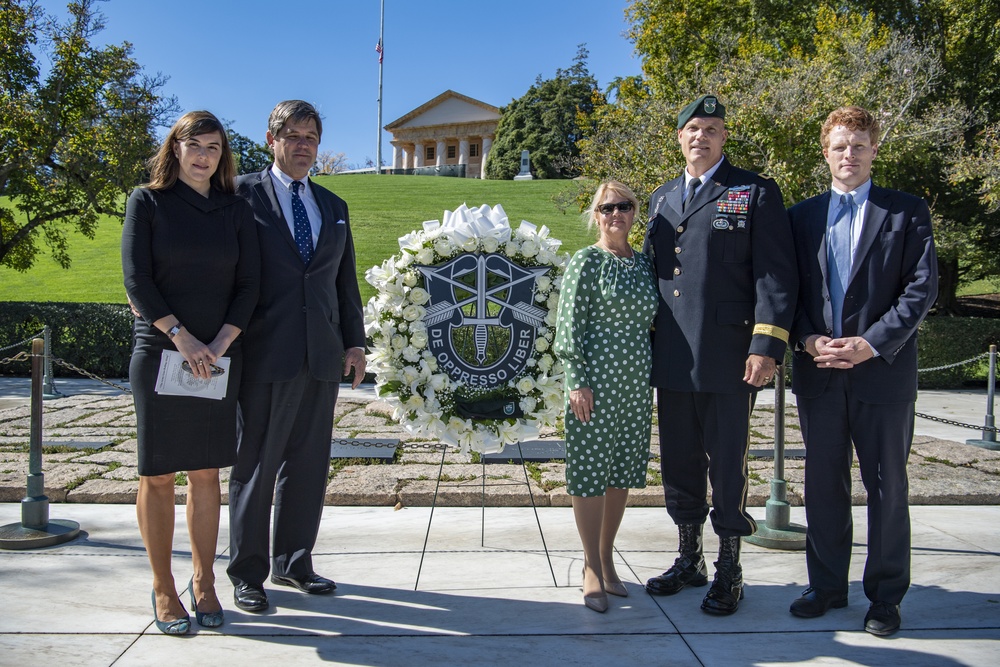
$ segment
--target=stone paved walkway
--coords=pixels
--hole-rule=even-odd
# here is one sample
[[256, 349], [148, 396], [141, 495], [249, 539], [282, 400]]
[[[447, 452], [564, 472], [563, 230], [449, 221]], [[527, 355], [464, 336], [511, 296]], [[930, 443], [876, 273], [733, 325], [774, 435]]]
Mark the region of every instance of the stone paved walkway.
[[[447, 506], [528, 506], [532, 502], [520, 463], [490, 463], [485, 466], [485, 501], [483, 497], [484, 466], [456, 453], [446, 453], [441, 469], [441, 450], [435, 444], [416, 441], [391, 419], [386, 404], [379, 402], [343, 397], [338, 403], [332, 433], [333, 438], [362, 439], [399, 439], [403, 442], [394, 459], [334, 459], [326, 497], [328, 506], [430, 506], [440, 470], [442, 484], [436, 504]], [[135, 425], [131, 396], [78, 395], [43, 402], [43, 469], [47, 494], [52, 502], [99, 503], [135, 503], [137, 488]], [[1000, 453], [927, 436], [916, 436], [909, 465], [911, 503], [929, 505], [1000, 503]], [[0, 409], [0, 502], [18, 502], [24, 495], [29, 463], [30, 407], [23, 405]], [[564, 489], [564, 464], [556, 462], [526, 464], [532, 492], [537, 506], [567, 506], [571, 503]], [[630, 504], [637, 506], [663, 506], [655, 425], [647, 488], [631, 491]], [[751, 459], [749, 506], [763, 506], [769, 495], [774, 468], [772, 459]], [[755, 410], [751, 430], [751, 452], [764, 452], [773, 446], [774, 408], [763, 404]], [[802, 505], [803, 459], [786, 458], [785, 467], [789, 503]], [[790, 405], [785, 412], [786, 449], [790, 454], [802, 448], [795, 407]], [[855, 504], [864, 504], [865, 494], [856, 466], [853, 484]], [[186, 480], [179, 473], [176, 494], [178, 504], [186, 500]], [[228, 468], [222, 472], [223, 502], [227, 499]]]

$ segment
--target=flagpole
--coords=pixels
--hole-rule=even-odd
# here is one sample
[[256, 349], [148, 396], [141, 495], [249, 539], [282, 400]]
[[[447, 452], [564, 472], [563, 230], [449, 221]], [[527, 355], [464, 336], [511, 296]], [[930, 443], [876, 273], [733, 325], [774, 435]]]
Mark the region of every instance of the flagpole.
[[[376, 174], [382, 174], [382, 102], [383, 80], [383, 59], [384, 53], [380, 49], [379, 56], [379, 73], [378, 94], [377, 117], [377, 138], [376, 161]], [[384, 0], [380, 1], [380, 25], [379, 46], [384, 49], [383, 39], [384, 27]]]

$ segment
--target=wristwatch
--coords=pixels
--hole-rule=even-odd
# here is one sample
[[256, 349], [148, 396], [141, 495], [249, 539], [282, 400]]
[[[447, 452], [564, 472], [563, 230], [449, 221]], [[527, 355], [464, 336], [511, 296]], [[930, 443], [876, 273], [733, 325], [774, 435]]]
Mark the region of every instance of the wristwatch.
[[167, 331], [166, 334], [168, 338], [173, 339], [180, 331], [184, 325], [178, 322]]

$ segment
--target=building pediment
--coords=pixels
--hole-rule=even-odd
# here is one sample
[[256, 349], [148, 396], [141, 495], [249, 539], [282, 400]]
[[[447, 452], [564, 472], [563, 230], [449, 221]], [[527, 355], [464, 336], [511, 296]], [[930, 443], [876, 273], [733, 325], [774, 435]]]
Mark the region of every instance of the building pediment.
[[449, 126], [470, 124], [495, 123], [499, 121], [500, 113], [498, 108], [467, 96], [448, 90], [385, 126], [386, 130], [397, 133], [401, 130], [445, 125]]

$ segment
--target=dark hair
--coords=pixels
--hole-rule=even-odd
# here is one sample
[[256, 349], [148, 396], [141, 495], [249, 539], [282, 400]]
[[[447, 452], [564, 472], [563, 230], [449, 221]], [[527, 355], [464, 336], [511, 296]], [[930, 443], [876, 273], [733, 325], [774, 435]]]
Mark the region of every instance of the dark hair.
[[880, 126], [878, 120], [869, 111], [857, 106], [847, 106], [836, 109], [829, 114], [821, 129], [821, 146], [825, 149], [829, 147], [829, 135], [835, 126], [842, 126], [851, 131], [867, 132], [872, 146], [876, 146], [879, 142]]
[[150, 182], [144, 186], [154, 190], [164, 190], [173, 187], [177, 180], [180, 169], [178, 160], [174, 152], [174, 143], [195, 136], [216, 132], [221, 135], [222, 151], [217, 168], [210, 181], [213, 188], [232, 195], [235, 191], [234, 182], [236, 171], [235, 164], [225, 128], [213, 114], [207, 111], [193, 111], [185, 114], [175, 123], [157, 152], [147, 163], [150, 174]]
[[279, 132], [289, 120], [296, 122], [303, 122], [313, 119], [316, 125], [318, 136], [322, 137], [322, 120], [318, 112], [312, 104], [301, 100], [287, 100], [277, 104], [272, 111], [268, 120], [268, 130], [272, 136], [277, 137]]

